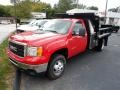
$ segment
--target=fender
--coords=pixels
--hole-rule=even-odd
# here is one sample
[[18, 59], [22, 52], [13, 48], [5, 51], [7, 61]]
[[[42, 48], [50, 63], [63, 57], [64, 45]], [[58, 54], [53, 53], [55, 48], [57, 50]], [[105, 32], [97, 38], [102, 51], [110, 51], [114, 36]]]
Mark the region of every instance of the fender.
[[52, 54], [61, 49], [67, 48], [67, 46], [65, 42], [67, 41], [64, 39], [60, 39], [62, 40], [55, 41], [50, 44], [46, 44], [48, 45], [44, 47], [47, 47], [45, 49], [45, 53], [44, 51], [45, 55], [46, 56], [50, 59], [47, 60], [50, 60], [51, 55], [54, 55]]

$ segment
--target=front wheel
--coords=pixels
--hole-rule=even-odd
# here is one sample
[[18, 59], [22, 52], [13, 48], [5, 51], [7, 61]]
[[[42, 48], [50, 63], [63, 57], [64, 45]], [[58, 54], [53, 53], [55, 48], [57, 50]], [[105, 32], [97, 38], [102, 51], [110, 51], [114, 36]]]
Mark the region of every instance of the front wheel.
[[51, 58], [51, 60], [48, 66], [47, 73], [48, 78], [53, 80], [59, 78], [63, 73], [65, 69], [66, 60], [64, 56], [62, 55], [57, 54], [55, 55]]

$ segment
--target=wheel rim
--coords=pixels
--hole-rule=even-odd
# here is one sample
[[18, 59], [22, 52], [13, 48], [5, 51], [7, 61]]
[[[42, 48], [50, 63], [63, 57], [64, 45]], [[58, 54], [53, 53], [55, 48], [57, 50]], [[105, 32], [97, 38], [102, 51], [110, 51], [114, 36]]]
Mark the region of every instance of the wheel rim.
[[62, 60], [57, 60], [59, 61], [56, 61], [53, 67], [53, 71], [56, 76], [58, 76], [63, 72], [64, 68], [64, 64]]

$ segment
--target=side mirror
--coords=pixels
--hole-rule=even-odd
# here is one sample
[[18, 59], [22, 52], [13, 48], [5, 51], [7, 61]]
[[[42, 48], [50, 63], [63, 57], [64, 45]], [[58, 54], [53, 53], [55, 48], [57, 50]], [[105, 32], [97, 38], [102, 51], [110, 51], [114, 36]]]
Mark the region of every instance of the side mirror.
[[79, 36], [85, 36], [85, 29], [84, 28], [80, 28], [79, 31]]
[[79, 35], [79, 31], [74, 31], [73, 30], [72, 35]]

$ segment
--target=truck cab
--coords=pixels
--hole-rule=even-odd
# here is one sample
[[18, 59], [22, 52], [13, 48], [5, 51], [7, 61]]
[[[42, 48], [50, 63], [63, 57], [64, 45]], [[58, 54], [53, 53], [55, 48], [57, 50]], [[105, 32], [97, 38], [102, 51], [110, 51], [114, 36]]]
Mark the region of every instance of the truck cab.
[[35, 73], [46, 72], [47, 76], [51, 79], [56, 79], [60, 77], [63, 73], [65, 69], [67, 59], [68, 61], [71, 57], [90, 49], [88, 50], [94, 49], [98, 51], [102, 51], [104, 46], [107, 46], [108, 37], [111, 35], [111, 28], [99, 28], [99, 17], [94, 15], [93, 13], [85, 13], [83, 14], [80, 13], [72, 15], [64, 14], [57, 14], [55, 18], [56, 19], [51, 20], [44, 24], [39, 30], [31, 32], [27, 32], [10, 36], [9, 39], [9, 45], [7, 51], [7, 53], [9, 57], [10, 62], [16, 67], [21, 70], [30, 71], [31, 73], [31, 71]]

